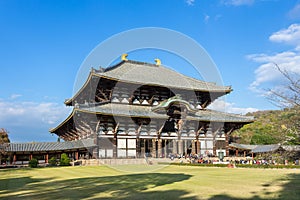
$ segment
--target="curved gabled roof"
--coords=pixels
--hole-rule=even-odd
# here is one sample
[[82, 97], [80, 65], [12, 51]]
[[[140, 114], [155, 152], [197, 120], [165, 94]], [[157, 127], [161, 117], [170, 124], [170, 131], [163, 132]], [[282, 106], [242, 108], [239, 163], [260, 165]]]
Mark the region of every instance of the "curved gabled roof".
[[136, 83], [144, 85], [150, 85], [161, 86], [171, 88], [200, 91], [213, 92], [219, 92], [228, 93], [232, 91], [231, 86], [220, 86], [215, 84], [215, 83], [198, 80], [181, 74], [164, 66], [141, 62], [128, 60], [119, 63], [114, 66], [107, 68], [102, 72], [96, 73], [99, 75], [106, 78], [131, 83]]
[[164, 87], [176, 89], [190, 90], [207, 92], [220, 93], [224, 93], [218, 96], [221, 96], [231, 92], [232, 90], [230, 86], [221, 86], [211, 82], [207, 82], [183, 75], [162, 65], [157, 65], [149, 63], [135, 61], [129, 60], [124, 60], [117, 64], [108, 68], [99, 70], [92, 69], [86, 81], [79, 91], [71, 98], [66, 100], [65, 103], [67, 105], [71, 105], [72, 101], [80, 94], [89, 83], [89, 82], [93, 76], [118, 81], [135, 84], [147, 85]]
[[[55, 133], [59, 128], [70, 121], [73, 117], [76, 112], [86, 113], [91, 114], [97, 114], [115, 116], [135, 117], [148, 118], [162, 119], [166, 119], [169, 117], [165, 114], [157, 113], [153, 111], [151, 106], [133, 105], [125, 104], [107, 103], [103, 104], [93, 107], [88, 107], [74, 108], [72, 113], [68, 116], [69, 117], [55, 128], [49, 130], [51, 133]], [[245, 124], [250, 123], [254, 121], [253, 117], [246, 116], [221, 112], [209, 110], [199, 110], [192, 114], [188, 115], [186, 119], [188, 120], [212, 122], [219, 122], [240, 123]]]

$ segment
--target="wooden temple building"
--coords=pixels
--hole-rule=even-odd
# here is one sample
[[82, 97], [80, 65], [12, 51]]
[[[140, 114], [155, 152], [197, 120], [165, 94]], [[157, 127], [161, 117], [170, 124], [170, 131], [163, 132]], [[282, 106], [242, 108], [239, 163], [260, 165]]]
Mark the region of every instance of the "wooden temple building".
[[193, 155], [206, 156], [217, 156], [221, 154], [228, 156], [233, 147], [229, 145], [229, 137], [232, 132], [246, 124], [253, 122], [253, 118], [245, 116], [215, 111], [206, 108], [216, 99], [231, 92], [231, 87], [222, 86], [188, 77], [161, 65], [160, 60], [156, 59], [156, 64], [128, 60], [123, 54], [122, 61], [115, 65], [107, 68], [92, 69], [85, 83], [73, 97], [65, 101], [66, 106], [74, 106], [71, 114], [56, 127], [50, 130], [61, 138], [64, 142], [11, 143], [4, 145], [0, 145], [0, 150], [8, 154], [0, 159], [1, 160], [9, 156], [12, 164], [27, 164], [33, 157], [46, 164], [51, 157], [59, 158], [62, 153], [66, 153], [75, 160], [86, 158], [102, 159], [107, 158], [138, 158], [151, 157], [158, 158]]
[[156, 64], [128, 60], [123, 54], [122, 61], [115, 65], [107, 68], [92, 69], [86, 81], [80, 90], [71, 98], [65, 101], [66, 106], [73, 106], [73, 111], [65, 120], [56, 127], [50, 130], [65, 141], [77, 141], [91, 139], [94, 143], [87, 148], [91, 157], [99, 159], [104, 158], [142, 158], [146, 156], [151, 156], [157, 158], [167, 157], [172, 154], [181, 156], [195, 154], [206, 156], [218, 155], [221, 151], [227, 157], [229, 153], [229, 135], [235, 130], [240, 128], [245, 124], [253, 122], [254, 118], [210, 110], [206, 107], [216, 99], [231, 92], [231, 87], [217, 85], [213, 83], [201, 81], [181, 74], [161, 65], [160, 60], [156, 59]]

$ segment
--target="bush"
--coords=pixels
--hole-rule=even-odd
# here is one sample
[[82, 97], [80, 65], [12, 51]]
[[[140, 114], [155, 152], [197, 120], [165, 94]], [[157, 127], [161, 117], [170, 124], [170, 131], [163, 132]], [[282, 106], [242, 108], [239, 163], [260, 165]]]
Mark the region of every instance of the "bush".
[[49, 166], [57, 166], [57, 161], [55, 157], [51, 157], [48, 162]]
[[70, 160], [68, 156], [66, 155], [68, 154], [63, 153], [61, 156], [60, 162], [60, 166], [69, 166], [70, 164]]
[[37, 168], [38, 166], [38, 160], [34, 158], [32, 158], [29, 162], [29, 167], [32, 168]]

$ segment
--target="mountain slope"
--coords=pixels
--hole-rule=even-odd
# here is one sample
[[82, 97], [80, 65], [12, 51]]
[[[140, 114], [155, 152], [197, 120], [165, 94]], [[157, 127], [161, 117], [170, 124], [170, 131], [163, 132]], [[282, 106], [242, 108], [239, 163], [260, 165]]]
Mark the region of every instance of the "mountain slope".
[[298, 107], [291, 108], [282, 110], [258, 111], [253, 113], [249, 113], [246, 115], [251, 115], [255, 117], [255, 122], [250, 124], [246, 125], [239, 130], [232, 133], [233, 137], [239, 138], [239, 143], [252, 144], [284, 144], [289, 145], [296, 144], [300, 144], [300, 134], [299, 136], [300, 128], [300, 108]]

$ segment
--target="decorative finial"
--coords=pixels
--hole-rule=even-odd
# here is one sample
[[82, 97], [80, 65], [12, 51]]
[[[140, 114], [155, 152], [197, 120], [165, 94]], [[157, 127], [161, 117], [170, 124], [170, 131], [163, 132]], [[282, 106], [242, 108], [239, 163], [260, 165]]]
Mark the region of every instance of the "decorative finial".
[[161, 60], [157, 58], [155, 60], [157, 66], [160, 66], [161, 64]]
[[122, 54], [121, 59], [123, 61], [127, 61], [128, 59], [127, 58], [128, 54], [124, 53], [126, 54]]

